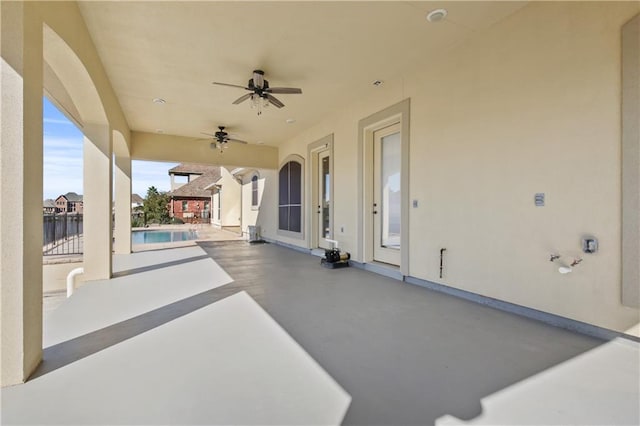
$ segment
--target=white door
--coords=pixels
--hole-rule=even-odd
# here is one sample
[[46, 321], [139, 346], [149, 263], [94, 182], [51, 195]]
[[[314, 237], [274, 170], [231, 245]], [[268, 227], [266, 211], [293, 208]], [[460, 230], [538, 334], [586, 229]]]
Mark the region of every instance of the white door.
[[318, 163], [316, 168], [318, 173], [317, 180], [318, 187], [317, 190], [318, 197], [317, 202], [317, 207], [318, 221], [317, 219], [318, 247], [326, 249], [331, 248], [331, 244], [326, 239], [332, 239], [331, 212], [332, 205], [331, 194], [330, 152], [328, 149], [318, 153], [317, 158]]
[[373, 222], [374, 228], [373, 236], [374, 260], [400, 266], [401, 257], [401, 143], [400, 122], [374, 132], [374, 161], [373, 210], [374, 218]]

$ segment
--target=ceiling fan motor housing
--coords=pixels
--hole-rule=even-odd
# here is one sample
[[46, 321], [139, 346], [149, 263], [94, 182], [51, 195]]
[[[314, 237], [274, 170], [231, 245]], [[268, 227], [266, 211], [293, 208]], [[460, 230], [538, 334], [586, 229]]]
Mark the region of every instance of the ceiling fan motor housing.
[[[268, 81], [264, 79], [264, 71], [260, 70], [254, 70], [252, 78], [248, 82], [246, 87], [239, 86], [234, 84], [215, 82], [213, 84], [228, 86], [244, 89], [251, 92], [244, 95], [235, 100], [232, 104], [238, 104], [248, 100], [251, 100], [255, 105], [259, 100], [263, 100], [264, 105], [272, 104], [278, 108], [281, 108], [285, 106], [281, 101], [274, 96], [274, 94], [301, 94], [302, 90], [298, 88], [280, 87], [271, 88]], [[261, 115], [261, 110], [259, 110], [258, 115]]]
[[263, 87], [261, 88], [256, 87], [252, 78], [248, 82], [248, 88], [252, 90], [257, 94], [262, 97], [265, 90], [269, 88], [269, 83], [267, 80], [263, 80]]

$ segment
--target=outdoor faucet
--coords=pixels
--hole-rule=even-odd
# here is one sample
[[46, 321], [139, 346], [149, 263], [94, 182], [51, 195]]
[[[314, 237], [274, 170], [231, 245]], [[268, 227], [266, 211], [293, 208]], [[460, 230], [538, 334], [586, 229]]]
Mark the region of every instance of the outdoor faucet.
[[582, 262], [583, 259], [581, 258], [576, 258], [571, 264], [570, 266], [573, 267], [577, 265]]

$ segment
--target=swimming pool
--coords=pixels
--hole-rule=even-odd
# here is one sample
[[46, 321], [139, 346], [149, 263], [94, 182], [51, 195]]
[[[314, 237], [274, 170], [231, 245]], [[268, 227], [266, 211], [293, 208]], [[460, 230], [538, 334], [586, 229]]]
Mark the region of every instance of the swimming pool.
[[184, 241], [194, 240], [197, 239], [197, 232], [192, 230], [186, 231], [180, 231], [176, 230], [170, 231], [153, 231], [143, 230], [141, 231], [132, 231], [132, 244], [143, 244], [164, 243]]

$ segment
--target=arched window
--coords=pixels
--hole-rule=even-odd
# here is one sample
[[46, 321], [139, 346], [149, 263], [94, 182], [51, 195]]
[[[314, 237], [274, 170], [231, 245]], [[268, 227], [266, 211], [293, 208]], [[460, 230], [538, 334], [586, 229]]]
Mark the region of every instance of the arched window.
[[302, 233], [302, 164], [297, 161], [293, 160], [284, 164], [279, 171], [279, 230], [286, 231], [297, 233]]
[[251, 179], [251, 183], [252, 197], [251, 206], [256, 209], [259, 205], [258, 181], [258, 176], [254, 175]]

